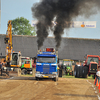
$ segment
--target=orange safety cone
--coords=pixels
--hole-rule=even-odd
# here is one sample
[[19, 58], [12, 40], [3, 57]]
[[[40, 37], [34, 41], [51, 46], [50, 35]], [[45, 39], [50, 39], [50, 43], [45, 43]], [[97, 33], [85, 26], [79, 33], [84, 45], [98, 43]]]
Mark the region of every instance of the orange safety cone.
[[96, 86], [96, 76], [95, 79], [94, 83]]
[[97, 78], [96, 86], [100, 86], [98, 84], [98, 80]]
[[100, 83], [99, 81], [99, 85], [98, 88], [100, 92]]

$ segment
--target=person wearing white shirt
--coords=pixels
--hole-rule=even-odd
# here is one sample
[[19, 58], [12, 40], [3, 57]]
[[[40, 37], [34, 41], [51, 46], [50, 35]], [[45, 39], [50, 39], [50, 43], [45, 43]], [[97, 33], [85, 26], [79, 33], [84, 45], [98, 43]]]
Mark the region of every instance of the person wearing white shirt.
[[99, 85], [100, 77], [100, 68], [98, 68], [98, 71], [96, 73], [97, 78], [96, 79], [96, 83], [98, 78], [98, 83]]

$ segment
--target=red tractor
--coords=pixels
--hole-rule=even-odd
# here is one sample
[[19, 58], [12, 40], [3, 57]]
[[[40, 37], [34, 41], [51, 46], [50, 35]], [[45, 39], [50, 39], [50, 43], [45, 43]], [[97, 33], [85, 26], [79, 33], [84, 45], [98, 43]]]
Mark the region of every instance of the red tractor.
[[75, 64], [74, 73], [75, 77], [76, 77], [80, 78], [78, 77], [88, 78], [86, 77], [92, 75], [90, 74], [94, 75], [94, 79], [97, 71], [97, 70], [100, 66], [100, 57], [97, 55], [87, 55], [86, 58], [85, 62], [82, 66], [78, 65], [80, 66], [76, 65]]

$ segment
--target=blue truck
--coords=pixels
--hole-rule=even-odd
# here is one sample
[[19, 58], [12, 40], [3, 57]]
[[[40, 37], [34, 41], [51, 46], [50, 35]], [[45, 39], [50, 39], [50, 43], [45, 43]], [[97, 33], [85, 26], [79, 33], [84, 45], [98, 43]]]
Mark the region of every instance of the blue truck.
[[46, 48], [46, 50], [44, 51], [38, 50], [37, 58], [36, 67], [36, 71], [35, 76], [36, 80], [39, 80], [41, 78], [51, 78], [55, 81], [58, 81], [58, 68], [59, 70], [58, 66], [57, 61], [58, 63], [58, 51], [55, 51], [54, 48]]

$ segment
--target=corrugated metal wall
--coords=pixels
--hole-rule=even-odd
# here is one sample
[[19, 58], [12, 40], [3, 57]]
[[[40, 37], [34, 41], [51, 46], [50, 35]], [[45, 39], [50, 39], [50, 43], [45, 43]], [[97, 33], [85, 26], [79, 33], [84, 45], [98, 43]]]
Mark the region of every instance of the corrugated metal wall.
[[[58, 47], [58, 51], [59, 55], [58, 55], [60, 59], [67, 59], [80, 60], [84, 60], [84, 56], [87, 54], [94, 55], [100, 55], [100, 40], [96, 39], [95, 40], [93, 39], [84, 39], [68, 38], [62, 38], [61, 44], [59, 48]], [[22, 52], [22, 56], [24, 56], [35, 57], [37, 53], [37, 39], [36, 37], [26, 36], [15, 36], [15, 35], [11, 38], [13, 38], [13, 50], [17, 52], [17, 51], [21, 51]], [[46, 39], [45, 40], [43, 44], [43, 48], [42, 46], [41, 49], [48, 47], [54, 47], [54, 49], [56, 44], [54, 38], [51, 37], [50, 39], [50, 37]], [[5, 51], [6, 45], [4, 43], [4, 39], [5, 35], [0, 35], [0, 53], [4, 54], [2, 55], [5, 56]]]

